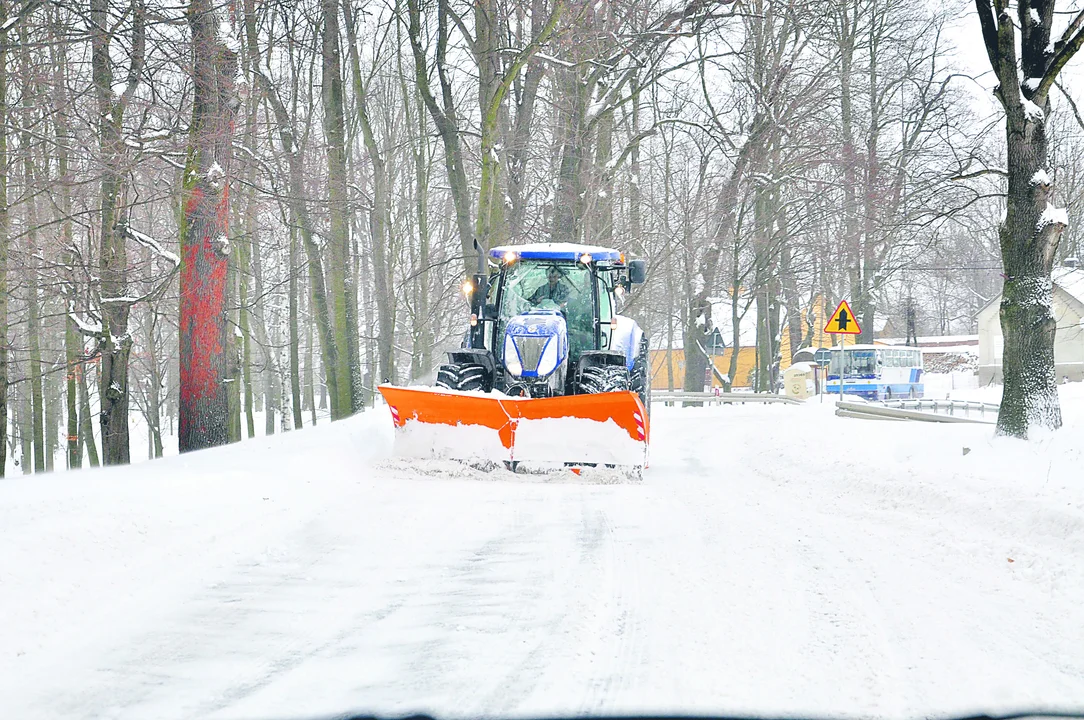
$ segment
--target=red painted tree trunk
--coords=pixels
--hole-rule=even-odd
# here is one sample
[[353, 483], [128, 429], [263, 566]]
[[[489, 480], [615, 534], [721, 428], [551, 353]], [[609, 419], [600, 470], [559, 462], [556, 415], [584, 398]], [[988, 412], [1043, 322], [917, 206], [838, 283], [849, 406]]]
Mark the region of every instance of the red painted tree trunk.
[[180, 283], [180, 367], [179, 450], [185, 452], [228, 443], [228, 410], [225, 301], [229, 250], [228, 231], [228, 175], [234, 120], [238, 105], [235, 84], [238, 62], [232, 41], [220, 35], [220, 28], [236, 28], [236, 21], [220, 24], [211, 0], [192, 0], [188, 11], [193, 47], [194, 101], [191, 142], [184, 177], [181, 234], [182, 261]]

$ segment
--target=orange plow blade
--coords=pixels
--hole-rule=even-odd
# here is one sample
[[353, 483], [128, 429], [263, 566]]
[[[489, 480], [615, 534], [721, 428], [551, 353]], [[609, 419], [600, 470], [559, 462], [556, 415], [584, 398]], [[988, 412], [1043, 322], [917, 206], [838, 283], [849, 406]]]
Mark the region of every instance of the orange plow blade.
[[649, 430], [647, 414], [638, 396], [632, 391], [535, 399], [442, 390], [380, 386], [380, 390], [390, 409], [396, 429], [396, 453], [409, 456], [547, 463], [594, 463], [641, 467], [646, 465]]

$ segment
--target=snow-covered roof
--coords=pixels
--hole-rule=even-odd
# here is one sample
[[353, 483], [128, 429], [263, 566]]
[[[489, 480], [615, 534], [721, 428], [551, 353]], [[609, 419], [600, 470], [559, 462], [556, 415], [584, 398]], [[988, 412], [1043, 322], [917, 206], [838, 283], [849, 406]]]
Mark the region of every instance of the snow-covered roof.
[[509, 252], [513, 252], [519, 257], [525, 259], [558, 260], [577, 260], [586, 253], [596, 260], [620, 260], [621, 253], [614, 249], [575, 243], [554, 242], [556, 243], [533, 243], [518, 245], [509, 245], [490, 248], [489, 256], [496, 259], [501, 259]]
[[972, 345], [951, 345], [920, 348], [924, 355], [953, 354], [978, 354], [979, 350], [978, 345]]
[[[979, 336], [975, 334], [963, 335], [923, 336], [916, 337], [917, 345], [923, 347], [938, 348], [942, 346], [963, 346], [970, 345], [977, 346], [979, 341]], [[903, 346], [907, 344], [906, 338], [880, 338], [876, 340], [876, 344], [880, 345], [895, 346]]]
[[1084, 269], [1063, 266], [1055, 267], [1052, 273], [1052, 279], [1055, 285], [1060, 288], [1080, 303], [1084, 304]]
[[[1063, 265], [1054, 267], [1051, 274], [1051, 278], [1055, 287], [1059, 288], [1079, 303], [1084, 304], [1084, 269], [1076, 267], [1068, 267]], [[1000, 303], [1003, 294], [999, 292], [976, 313], [976, 317], [992, 306]]]

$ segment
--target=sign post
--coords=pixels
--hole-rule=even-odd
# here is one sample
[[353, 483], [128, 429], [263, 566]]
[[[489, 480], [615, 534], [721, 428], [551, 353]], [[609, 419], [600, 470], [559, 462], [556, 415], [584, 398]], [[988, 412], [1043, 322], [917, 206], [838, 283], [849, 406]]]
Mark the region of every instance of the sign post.
[[843, 403], [845, 366], [844, 335], [858, 335], [862, 332], [853, 312], [846, 300], [842, 300], [830, 318], [823, 331], [838, 337], [840, 354], [838, 371], [839, 375], [839, 401]]

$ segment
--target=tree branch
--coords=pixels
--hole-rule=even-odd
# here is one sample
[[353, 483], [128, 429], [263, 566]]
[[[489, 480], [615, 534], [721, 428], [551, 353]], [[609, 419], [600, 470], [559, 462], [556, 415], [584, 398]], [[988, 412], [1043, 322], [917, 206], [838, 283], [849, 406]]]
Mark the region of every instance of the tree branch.
[[[1045, 99], [1051, 86], [1057, 78], [1062, 69], [1084, 44], [1084, 29], [1078, 29], [1071, 39], [1064, 41], [1068, 36], [1069, 28], [1061, 41], [1066, 44], [1060, 46], [1056, 52], [1032, 98]], [[1084, 13], [1083, 9], [1080, 14], [1076, 17], [1070, 27], [1077, 26], [1084, 22], [1081, 18]]]
[[975, 0], [983, 36], [984, 44], [992, 68], [996, 75], [999, 71], [999, 61], [997, 35], [996, 25], [990, 0]]

